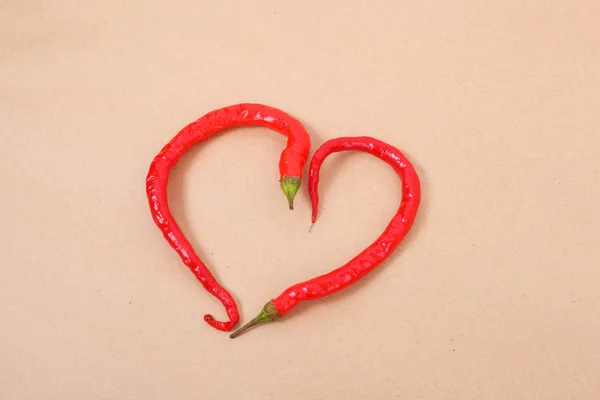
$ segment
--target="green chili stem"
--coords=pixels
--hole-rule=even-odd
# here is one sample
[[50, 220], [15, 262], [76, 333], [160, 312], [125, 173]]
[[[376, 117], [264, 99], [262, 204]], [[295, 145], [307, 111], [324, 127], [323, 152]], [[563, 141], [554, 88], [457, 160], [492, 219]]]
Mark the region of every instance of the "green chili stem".
[[247, 330], [253, 327], [267, 322], [274, 321], [280, 318], [280, 316], [272, 301], [269, 301], [263, 308], [259, 314], [252, 320], [240, 328], [230, 335], [230, 338], [235, 338], [243, 333]]
[[280, 182], [281, 188], [285, 195], [288, 200], [290, 210], [293, 210], [293, 205], [294, 199], [301, 185], [301, 181], [299, 177], [293, 177], [285, 176]]

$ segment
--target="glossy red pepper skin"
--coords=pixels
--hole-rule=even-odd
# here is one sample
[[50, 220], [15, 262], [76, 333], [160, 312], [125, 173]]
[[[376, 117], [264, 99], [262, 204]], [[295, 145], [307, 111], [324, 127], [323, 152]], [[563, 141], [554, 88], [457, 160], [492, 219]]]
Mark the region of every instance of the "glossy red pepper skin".
[[315, 153], [311, 161], [309, 172], [309, 190], [312, 206], [312, 223], [316, 221], [319, 201], [318, 188], [320, 168], [327, 156], [340, 151], [357, 150], [369, 153], [388, 163], [402, 179], [403, 190], [401, 203], [396, 213], [383, 232], [372, 244], [344, 265], [328, 273], [304, 282], [299, 283], [287, 289], [273, 301], [276, 309], [281, 316], [287, 313], [299, 303], [306, 300], [315, 300], [341, 290], [351, 285], [381, 264], [401, 242], [409, 231], [415, 218], [420, 202], [421, 191], [419, 178], [413, 166], [400, 150], [390, 145], [370, 137], [342, 137], [325, 142]]
[[309, 170], [309, 190], [312, 206], [312, 222], [316, 221], [318, 209], [319, 197], [318, 193], [319, 173], [324, 160], [331, 154], [343, 151], [361, 151], [374, 155], [392, 167], [402, 180], [402, 196], [401, 203], [396, 213], [383, 232], [372, 244], [344, 265], [330, 272], [287, 288], [279, 296], [267, 303], [259, 315], [230, 336], [236, 337], [251, 327], [264, 322], [273, 321], [288, 313], [302, 301], [315, 300], [332, 294], [346, 288], [359, 280], [378, 266], [395, 250], [411, 229], [419, 207], [421, 196], [420, 180], [413, 166], [400, 150], [386, 143], [371, 137], [340, 137], [325, 142], [313, 155]]
[[[310, 137], [301, 123], [281, 110], [263, 105], [246, 103], [231, 106], [212, 111], [186, 126], [170, 141], [162, 149], [151, 163], [146, 180], [146, 192], [153, 219], [170, 245], [178, 254], [186, 266], [190, 269], [206, 290], [219, 299], [225, 308], [230, 321], [216, 321], [210, 313], [204, 316], [205, 321], [215, 328], [224, 331], [230, 331], [239, 321], [239, 315], [235, 301], [228, 291], [220, 285], [206, 266], [197, 255], [175, 220], [169, 209], [167, 191], [169, 174], [180, 158], [190, 147], [226, 129], [238, 126], [260, 126], [268, 128], [287, 136], [287, 145], [281, 154], [279, 164], [280, 180], [291, 179], [299, 186], [302, 175], [302, 170], [307, 161], [310, 150]], [[294, 192], [290, 201], [291, 209]]]

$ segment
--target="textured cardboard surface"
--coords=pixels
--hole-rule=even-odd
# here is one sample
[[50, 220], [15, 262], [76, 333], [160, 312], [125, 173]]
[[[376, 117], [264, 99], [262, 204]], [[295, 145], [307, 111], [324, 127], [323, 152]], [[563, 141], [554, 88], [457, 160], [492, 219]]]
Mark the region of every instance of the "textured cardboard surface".
[[[93, 2], [68, 0], [41, 2], [11, 1], [0, 4], [0, 179], [4, 186], [0, 198], [0, 316], [0, 399], [598, 399], [600, 394], [600, 254], [599, 123], [600, 7], [597, 1], [302, 2], [250, 1]], [[223, 318], [222, 306], [204, 290], [168, 246], [151, 219], [143, 190], [149, 161], [180, 128], [212, 109], [246, 101], [278, 107], [300, 119], [312, 134], [313, 152], [322, 141], [338, 136], [371, 135], [400, 147], [417, 166], [423, 185], [423, 200], [415, 228], [391, 259], [355, 287], [326, 300], [299, 307], [285, 319], [234, 339], [209, 327], [201, 318], [207, 311]], [[266, 129], [237, 129], [193, 148], [172, 174], [170, 193], [173, 211], [200, 255], [237, 300], [244, 322], [253, 317], [264, 303], [290, 285], [339, 266], [371, 242], [388, 222], [400, 199], [398, 179], [385, 164], [364, 154], [339, 154], [323, 165], [320, 219], [311, 234], [308, 196], [304, 185], [291, 213], [278, 186], [277, 161], [286, 139]]]

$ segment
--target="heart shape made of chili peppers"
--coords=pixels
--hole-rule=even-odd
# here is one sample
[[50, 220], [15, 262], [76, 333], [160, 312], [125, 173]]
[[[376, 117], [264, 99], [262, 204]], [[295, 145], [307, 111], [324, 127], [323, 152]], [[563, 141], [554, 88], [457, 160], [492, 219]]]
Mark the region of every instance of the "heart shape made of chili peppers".
[[[199, 258], [174, 219], [169, 209], [167, 197], [167, 186], [169, 173], [179, 159], [192, 145], [226, 129], [236, 126], [261, 126], [269, 128], [287, 136], [288, 140], [279, 162], [281, 188], [288, 200], [289, 208], [293, 210], [293, 200], [301, 184], [302, 170], [307, 160], [310, 149], [310, 138], [306, 130], [299, 121], [278, 109], [259, 104], [244, 103], [219, 109], [206, 114], [182, 129], [159, 153], [152, 161], [146, 180], [146, 191], [153, 219], [169, 243], [205, 288], [222, 302], [231, 321], [217, 321], [209, 314], [204, 316], [205, 321], [215, 328], [224, 331], [231, 331], [239, 321], [239, 313], [234, 299], [217, 281], [203, 262]], [[350, 150], [361, 151], [374, 155], [392, 167], [403, 181], [401, 203], [396, 213], [383, 232], [373, 243], [344, 265], [330, 272], [289, 287], [277, 297], [266, 303], [261, 312], [251, 321], [229, 336], [234, 338], [252, 327], [265, 322], [274, 321], [286, 314], [302, 301], [315, 300], [346, 288], [374, 269], [389, 256], [404, 238], [412, 226], [420, 203], [421, 190], [418, 175], [410, 162], [399, 149], [372, 137], [340, 137], [327, 141], [318, 148], [311, 159], [309, 170], [309, 191], [312, 208], [312, 223], [316, 221], [319, 199], [318, 192], [319, 172], [322, 164], [329, 154]]]

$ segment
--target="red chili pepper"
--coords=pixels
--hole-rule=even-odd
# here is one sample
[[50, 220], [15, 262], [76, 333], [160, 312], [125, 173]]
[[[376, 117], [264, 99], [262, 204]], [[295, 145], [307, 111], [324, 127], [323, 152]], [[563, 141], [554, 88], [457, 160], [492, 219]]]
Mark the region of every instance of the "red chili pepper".
[[334, 293], [347, 287], [359, 280], [385, 260], [400, 243], [411, 228], [420, 203], [420, 181], [411, 163], [397, 148], [376, 139], [368, 137], [343, 137], [330, 140], [324, 143], [314, 154], [310, 164], [309, 177], [309, 191], [312, 204], [312, 223], [316, 221], [319, 199], [318, 192], [319, 172], [324, 159], [331, 154], [346, 150], [356, 150], [369, 153], [388, 163], [402, 179], [403, 187], [402, 201], [397, 212], [378, 239], [346, 264], [328, 273], [290, 287], [283, 292], [276, 298], [267, 303], [257, 317], [229, 336], [234, 338], [253, 326], [278, 319], [289, 312], [302, 301], [315, 300]]
[[203, 317], [206, 322], [217, 329], [224, 331], [230, 331], [239, 321], [237, 306], [232, 296], [217, 281], [195, 252], [176, 222], [169, 209], [167, 191], [169, 173], [184, 153], [193, 145], [223, 130], [237, 126], [262, 126], [276, 131], [288, 137], [287, 145], [281, 154], [279, 163], [280, 177], [280, 185], [288, 200], [289, 208], [293, 210], [293, 200], [301, 184], [302, 170], [308, 158], [310, 147], [310, 137], [301, 123], [281, 110], [258, 104], [238, 104], [210, 112], [183, 128], [160, 152], [152, 161], [147, 175], [146, 190], [153, 219], [166, 239], [204, 287], [208, 291], [222, 302], [229, 318], [229, 322], [216, 321], [210, 313]]

